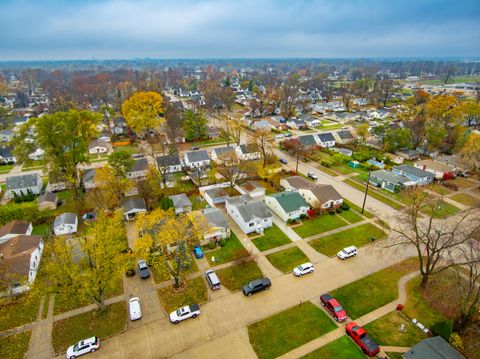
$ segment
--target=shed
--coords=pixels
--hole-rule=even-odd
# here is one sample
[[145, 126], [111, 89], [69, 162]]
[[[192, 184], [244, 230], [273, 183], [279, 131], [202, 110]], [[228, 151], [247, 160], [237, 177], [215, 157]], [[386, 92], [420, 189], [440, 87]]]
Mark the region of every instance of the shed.
[[358, 161], [352, 160], [354, 161], [350, 161], [348, 164], [349, 167], [354, 168], [358, 168], [360, 167], [360, 163]]

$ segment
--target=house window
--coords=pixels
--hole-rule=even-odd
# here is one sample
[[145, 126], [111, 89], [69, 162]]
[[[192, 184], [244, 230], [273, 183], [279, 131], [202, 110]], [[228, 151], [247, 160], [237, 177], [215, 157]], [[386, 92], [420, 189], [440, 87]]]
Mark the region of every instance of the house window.
[[250, 224], [249, 222], [249, 227], [253, 227], [254, 225], [254, 224], [252, 221]]
[[267, 222], [268, 222], [268, 219], [265, 219], [262, 221]]

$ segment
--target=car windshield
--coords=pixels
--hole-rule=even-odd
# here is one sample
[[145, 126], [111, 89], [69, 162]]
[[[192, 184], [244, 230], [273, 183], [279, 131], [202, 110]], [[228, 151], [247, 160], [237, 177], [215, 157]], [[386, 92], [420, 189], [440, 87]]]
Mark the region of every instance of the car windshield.
[[301, 265], [297, 267], [299, 269], [297, 270], [303, 271], [303, 270], [304, 269]]
[[341, 305], [337, 305], [339, 306], [334, 307], [335, 312], [339, 312], [343, 310], [342, 306]]
[[181, 309], [178, 309], [176, 312], [176, 313], [179, 317], [182, 313]]
[[348, 254], [348, 251], [345, 249], [342, 250], [342, 251], [344, 254]]
[[77, 351], [79, 347], [79, 344], [78, 343], [73, 346], [73, 351]]

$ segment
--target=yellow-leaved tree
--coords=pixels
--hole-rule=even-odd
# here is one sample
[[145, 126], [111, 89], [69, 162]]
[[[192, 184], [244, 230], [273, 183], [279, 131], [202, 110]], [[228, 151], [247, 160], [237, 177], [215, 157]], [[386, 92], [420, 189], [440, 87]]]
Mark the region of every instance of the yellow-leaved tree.
[[125, 118], [126, 122], [131, 129], [136, 132], [147, 132], [156, 128], [164, 122], [163, 113], [163, 98], [159, 93], [150, 91], [148, 92], [136, 92], [131, 97], [124, 101], [121, 107], [122, 114]]
[[460, 151], [463, 161], [469, 170], [476, 174], [478, 176], [480, 176], [480, 134], [476, 133], [472, 133], [468, 135], [465, 143]]
[[133, 189], [133, 181], [125, 176], [121, 176], [114, 168], [109, 165], [96, 169], [94, 179], [96, 186], [96, 188], [88, 193], [86, 200], [87, 204], [91, 207], [103, 209], [112, 209], [120, 206], [125, 198], [125, 194]]

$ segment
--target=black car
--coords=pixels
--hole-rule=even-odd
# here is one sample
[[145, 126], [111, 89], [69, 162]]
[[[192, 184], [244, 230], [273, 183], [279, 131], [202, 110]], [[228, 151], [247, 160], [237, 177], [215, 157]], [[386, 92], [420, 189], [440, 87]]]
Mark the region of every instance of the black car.
[[141, 279], [145, 279], [150, 277], [150, 271], [148, 266], [145, 260], [141, 260], [139, 261], [138, 262], [138, 272]]
[[278, 160], [280, 161], [278, 162], [281, 162], [283, 164], [287, 164], [287, 160], [282, 158]]
[[266, 278], [257, 279], [251, 282], [250, 282], [243, 287], [243, 291], [244, 295], [248, 296], [260, 291], [262, 291], [267, 289], [271, 286], [271, 282], [268, 278], [264, 277]]
[[200, 148], [197, 146], [193, 146], [192, 145], [191, 150], [197, 150]]

